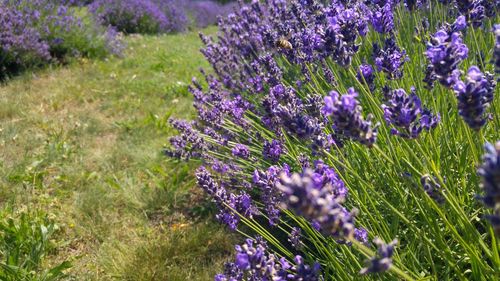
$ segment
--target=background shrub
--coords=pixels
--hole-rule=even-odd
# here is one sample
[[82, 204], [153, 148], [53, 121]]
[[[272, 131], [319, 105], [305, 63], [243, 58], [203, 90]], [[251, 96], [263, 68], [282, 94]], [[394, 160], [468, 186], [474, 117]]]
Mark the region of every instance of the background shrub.
[[9, 0], [0, 1], [0, 22], [2, 26], [0, 33], [1, 54], [0, 59], [0, 79], [27, 68], [41, 65], [52, 62], [62, 61], [66, 58], [78, 56], [93, 57], [103, 57], [110, 53], [119, 53], [122, 47], [115, 31], [98, 25], [84, 17], [77, 16], [75, 10], [64, 4], [60, 4], [47, 0], [23, 0], [19, 1]]
[[124, 1], [116, 0], [96, 0], [89, 7], [90, 12], [94, 14], [100, 23], [104, 25], [110, 25], [125, 33], [142, 33], [149, 34], [166, 33], [182, 31], [186, 29], [188, 20], [182, 9], [177, 9], [172, 1], [129, 0]]
[[190, 1], [184, 5], [186, 5], [185, 8], [192, 17], [194, 22], [197, 27], [205, 27], [211, 25], [216, 24], [219, 16], [224, 16], [235, 10], [239, 6], [236, 2], [225, 4], [221, 4], [214, 1]]

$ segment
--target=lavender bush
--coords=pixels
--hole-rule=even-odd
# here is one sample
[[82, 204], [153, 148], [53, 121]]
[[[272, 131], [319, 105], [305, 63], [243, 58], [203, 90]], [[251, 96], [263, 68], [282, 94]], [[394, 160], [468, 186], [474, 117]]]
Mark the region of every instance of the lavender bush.
[[110, 25], [125, 33], [142, 33], [151, 34], [177, 32], [185, 30], [187, 27], [188, 19], [183, 9], [177, 5], [175, 1], [167, 0], [95, 0], [89, 7], [90, 12], [93, 13], [100, 23], [104, 25]]
[[237, 8], [238, 4], [236, 3], [221, 4], [213, 1], [203, 0], [199, 1], [184, 1], [185, 9], [188, 14], [192, 16], [194, 23], [197, 27], [206, 27], [210, 25], [216, 24], [219, 16], [225, 16], [232, 12]]
[[69, 56], [102, 57], [110, 53], [118, 53], [121, 49], [121, 44], [115, 31], [89, 23], [84, 23], [81, 17], [77, 17], [71, 7], [46, 0], [22, 0], [18, 1], [8, 0], [1, 0], [0, 5], [0, 21], [2, 28], [0, 32], [0, 78], [4, 78], [9, 75], [29, 67], [41, 65], [56, 61], [61, 61]]
[[485, 142], [493, 143], [500, 138], [500, 107], [496, 85], [499, 57], [498, 15], [498, 3], [486, 0], [470, 1], [363, 1], [267, 0], [241, 4], [238, 10], [220, 21], [217, 39], [201, 35], [205, 47], [202, 51], [212, 67], [212, 73], [203, 72], [206, 82], [194, 81], [190, 87], [198, 117], [192, 122], [171, 120], [180, 135], [171, 138], [167, 154], [182, 159], [199, 159], [203, 164], [196, 173], [198, 183], [218, 205], [218, 221], [252, 238], [245, 245], [236, 247], [236, 258], [215, 280], [358, 280], [487, 280], [500, 278], [500, 254], [497, 234], [500, 225], [498, 195], [498, 145], [488, 144], [485, 153], [482, 148]]

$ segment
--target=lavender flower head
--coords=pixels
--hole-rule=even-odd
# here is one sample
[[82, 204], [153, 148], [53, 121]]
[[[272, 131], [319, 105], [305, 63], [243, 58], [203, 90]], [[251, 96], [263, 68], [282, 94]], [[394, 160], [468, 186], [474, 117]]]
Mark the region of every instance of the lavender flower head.
[[250, 154], [249, 150], [247, 146], [242, 144], [236, 144], [232, 151], [233, 156], [239, 157], [244, 159], [248, 159], [250, 155]]
[[413, 139], [418, 137], [422, 131], [424, 129], [428, 131], [437, 126], [440, 120], [440, 115], [433, 115], [428, 109], [422, 109], [420, 98], [412, 91], [411, 95], [407, 94], [404, 89], [395, 89], [397, 90], [390, 91], [388, 95], [388, 101], [381, 106], [384, 112], [384, 118], [389, 125], [394, 125], [391, 129], [391, 133], [405, 138]]
[[367, 261], [367, 266], [360, 271], [361, 274], [374, 273], [379, 273], [387, 271], [392, 265], [392, 258], [394, 251], [394, 247], [397, 245], [398, 241], [394, 239], [390, 244], [385, 244], [381, 239], [376, 237], [373, 242], [378, 246], [377, 254], [376, 256]]
[[469, 23], [476, 28], [481, 26], [485, 15], [485, 11], [484, 0], [460, 0], [455, 2], [460, 14], [464, 15]]
[[362, 83], [366, 83], [371, 91], [375, 91], [375, 86], [374, 82], [375, 78], [374, 71], [372, 66], [368, 64], [363, 64], [359, 66], [359, 69], [357, 73], [357, 79]]
[[349, 212], [341, 205], [345, 197], [336, 196], [332, 185], [328, 183], [325, 185], [322, 183], [318, 184], [314, 179], [314, 174], [312, 170], [307, 169], [301, 174], [294, 173], [291, 177], [282, 174], [280, 182], [276, 185], [284, 194], [285, 199], [281, 207], [294, 211], [297, 215], [302, 216], [312, 222], [314, 221], [320, 224], [321, 228], [321, 232], [325, 235], [330, 235], [338, 239], [349, 239], [353, 237], [354, 233], [354, 219], [355, 211]]
[[277, 140], [272, 139], [274, 140], [269, 141], [265, 141], [263, 149], [263, 154], [264, 158], [273, 162], [278, 162], [283, 152], [283, 148], [281, 143]]
[[468, 55], [468, 47], [463, 43], [461, 34], [457, 32], [450, 33], [443, 29], [441, 29], [433, 36], [428, 44], [427, 49], [425, 53], [430, 62], [426, 75], [425, 81], [431, 88], [434, 81], [437, 80], [444, 86], [449, 87], [455, 82], [453, 74], [454, 70], [456, 70], [459, 63], [463, 61]]
[[496, 144], [486, 143], [485, 147], [486, 153], [483, 157], [483, 163], [478, 170], [478, 173], [482, 179], [481, 186], [484, 194], [481, 198], [484, 204], [488, 207], [493, 209], [494, 213], [495, 214], [488, 217], [494, 228], [497, 235], [500, 235], [500, 140]]
[[368, 241], [368, 232], [366, 229], [362, 228], [356, 228], [354, 231], [354, 238], [358, 241], [364, 244], [366, 244]]
[[398, 47], [394, 38], [391, 37], [386, 39], [383, 49], [375, 43], [373, 52], [374, 56], [375, 64], [378, 71], [382, 71], [387, 74], [389, 79], [400, 79], [403, 75], [403, 66], [405, 62], [409, 60], [405, 50], [402, 50]]
[[289, 174], [289, 168], [286, 164], [281, 168], [276, 166], [272, 166], [268, 168], [265, 172], [258, 170], [254, 171], [253, 182], [260, 192], [260, 202], [264, 204], [264, 213], [268, 216], [270, 225], [275, 225], [279, 223], [280, 217], [280, 211], [279, 206], [282, 199], [282, 195], [280, 191], [276, 188], [276, 184], [279, 180], [279, 175], [282, 173]]
[[301, 229], [297, 227], [293, 227], [288, 237], [288, 240], [291, 244], [293, 248], [298, 250], [301, 249], [302, 245], [301, 238], [302, 240], [302, 234]]
[[330, 95], [324, 98], [325, 105], [322, 111], [324, 115], [331, 116], [333, 122], [333, 126], [337, 133], [342, 134], [347, 137], [358, 141], [361, 143], [370, 147], [376, 140], [378, 123], [374, 127], [371, 121], [372, 117], [370, 114], [365, 121], [362, 115], [362, 108], [356, 98], [358, 95], [354, 88], [349, 88], [347, 94], [341, 96], [338, 92], [334, 91], [330, 92]]
[[219, 209], [219, 213], [215, 216], [219, 221], [225, 224], [232, 230], [236, 229], [240, 220], [239, 214], [240, 215], [250, 218], [257, 213], [257, 208], [253, 206], [251, 197], [244, 192], [241, 192], [237, 195], [228, 191], [224, 186], [217, 183], [213, 178], [209, 171], [205, 167], [201, 166], [196, 172], [197, 183], [212, 199], [217, 205]]
[[494, 57], [493, 57], [495, 69], [496, 74], [499, 75], [500, 73], [500, 24], [495, 24], [493, 30], [496, 39], [495, 43], [494, 52]]
[[[467, 73], [465, 81], [457, 80], [453, 87], [458, 99], [458, 107], [459, 113], [470, 127], [475, 130], [480, 130], [486, 123], [489, 116], [486, 113], [487, 108], [489, 107], [494, 97], [494, 90], [496, 86], [496, 82], [493, 75], [487, 73], [485, 75], [475, 66], [471, 66]], [[458, 70], [455, 75], [458, 76]]]
[[387, 1], [381, 8], [377, 7], [377, 9], [373, 12], [371, 21], [372, 25], [375, 30], [376, 31], [380, 33], [389, 33], [393, 31], [394, 27], [394, 17], [392, 9], [392, 1]]
[[221, 281], [250, 280], [266, 280], [289, 281], [301, 280], [316, 281], [320, 280], [320, 267], [317, 262], [312, 266], [307, 265], [301, 255], [294, 258], [295, 265], [291, 265], [285, 258], [278, 259], [274, 254], [270, 253], [266, 244], [259, 236], [257, 239], [247, 239], [244, 245], [235, 245], [236, 254], [235, 263], [227, 263], [224, 274], [216, 274], [214, 281]]

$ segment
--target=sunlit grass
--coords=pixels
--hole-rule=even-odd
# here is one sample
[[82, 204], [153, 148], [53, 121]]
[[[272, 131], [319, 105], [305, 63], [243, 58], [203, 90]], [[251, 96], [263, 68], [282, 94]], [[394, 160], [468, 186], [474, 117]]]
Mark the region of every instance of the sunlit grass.
[[172, 132], [165, 124], [170, 115], [190, 118], [192, 114], [191, 101], [187, 91], [187, 86], [200, 67], [209, 67], [198, 50], [201, 44], [196, 31], [186, 34], [163, 36], [132, 36], [125, 39], [128, 47], [122, 58], [110, 58], [106, 60], [80, 60], [61, 67], [56, 66], [17, 77], [0, 86], [0, 200], [2, 208], [12, 210], [0, 214], [15, 216], [29, 209], [46, 213], [61, 229], [53, 236], [59, 246], [49, 254], [47, 264], [69, 260], [74, 265], [68, 272], [72, 280], [209, 280], [221, 267], [222, 262], [232, 247], [232, 238], [207, 218], [201, 197], [193, 191], [192, 168], [195, 164], [170, 162], [162, 155], [162, 150]]

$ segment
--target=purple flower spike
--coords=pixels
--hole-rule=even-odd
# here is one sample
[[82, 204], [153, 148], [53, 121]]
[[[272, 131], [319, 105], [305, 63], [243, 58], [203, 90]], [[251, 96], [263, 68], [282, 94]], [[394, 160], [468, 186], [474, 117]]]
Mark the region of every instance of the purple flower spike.
[[243, 158], [244, 159], [248, 159], [250, 155], [250, 154], [249, 150], [247, 146], [242, 144], [236, 144], [234, 148], [232, 150], [232, 154], [237, 157]]
[[300, 255], [294, 258], [295, 265], [291, 265], [285, 258], [278, 259], [274, 254], [270, 253], [266, 245], [259, 236], [257, 239], [247, 239], [245, 244], [235, 246], [236, 253], [235, 262], [226, 264], [224, 274], [219, 274], [215, 276], [215, 281], [259, 280], [295, 281], [303, 280], [312, 281], [322, 280], [320, 276], [320, 267], [317, 262], [312, 266], [308, 265]]
[[462, 41], [461, 34], [456, 32], [450, 33], [444, 29], [441, 29], [433, 36], [428, 44], [427, 49], [425, 53], [430, 62], [430, 64], [427, 69], [425, 81], [430, 88], [437, 79], [443, 86], [450, 87], [456, 82], [455, 76], [453, 74], [459, 63], [463, 61], [468, 55], [468, 48]]
[[356, 140], [365, 145], [372, 146], [376, 140], [378, 123], [373, 127], [371, 120], [371, 115], [368, 115], [367, 119], [365, 120], [362, 115], [362, 109], [357, 100], [358, 95], [354, 89], [355, 88], [349, 88], [347, 94], [341, 96], [337, 91], [332, 91], [329, 96], [324, 98], [325, 105], [322, 111], [324, 115], [331, 116], [333, 123], [333, 127], [337, 133], [341, 134], [349, 138]]
[[460, 80], [456, 82], [453, 88], [457, 96], [459, 113], [470, 127], [475, 130], [479, 130], [486, 124], [488, 117], [486, 113], [487, 108], [489, 107], [494, 97], [494, 90], [496, 86], [496, 82], [493, 75], [487, 73], [484, 76], [477, 66], [471, 66], [468, 71], [465, 82]]
[[379, 273], [387, 271], [392, 265], [392, 258], [394, 251], [394, 247], [397, 245], [398, 241], [394, 239], [390, 244], [385, 244], [381, 239], [376, 237], [373, 242], [377, 245], [378, 249], [376, 256], [367, 261], [367, 266], [360, 271], [361, 274], [374, 273]]
[[301, 249], [302, 245], [301, 238], [302, 240], [302, 234], [301, 229], [297, 227], [293, 227], [290, 234], [288, 238], [288, 241], [291, 243], [292, 247], [298, 250]]
[[481, 186], [484, 194], [481, 198], [486, 207], [492, 208], [495, 214], [488, 216], [488, 218], [492, 224], [496, 233], [500, 236], [500, 140], [496, 144], [486, 143], [485, 148], [486, 152], [483, 158], [483, 163], [478, 170], [478, 173], [482, 179]]
[[431, 129], [436, 127], [440, 120], [440, 115], [433, 115], [430, 111], [425, 109], [423, 110], [421, 106], [421, 99], [414, 93], [409, 95], [402, 89], [396, 89], [388, 93], [388, 101], [381, 106], [384, 111], [384, 118], [387, 124], [395, 126], [390, 130], [393, 134], [398, 135], [404, 138], [408, 138], [413, 139], [418, 137], [424, 128], [427, 132]]
[[486, 14], [485, 11], [484, 2], [488, 2], [481, 0], [462, 0], [460, 1], [456, 1], [456, 5], [460, 13], [460, 14], [464, 15], [467, 20], [472, 26], [476, 28], [481, 26]]
[[285, 198], [282, 207], [293, 211], [298, 215], [302, 216], [312, 222], [317, 222], [321, 227], [321, 232], [326, 235], [330, 235], [338, 239], [345, 239], [352, 238], [354, 234], [354, 219], [355, 211], [349, 213], [342, 205], [344, 197], [335, 195], [333, 185], [329, 183], [325, 184], [316, 182], [314, 178], [314, 173], [311, 169], [306, 169], [303, 174], [294, 174], [290, 177], [283, 174], [280, 181], [277, 185], [279, 189], [283, 192]]
[[496, 39], [495, 43], [494, 52], [494, 56], [493, 58], [495, 67], [495, 71], [498, 76], [500, 73], [500, 24], [495, 24], [494, 27], [493, 31]]
[[[239, 214], [240, 215], [250, 218], [257, 213], [255, 205], [253, 206], [251, 197], [244, 192], [241, 192], [237, 195], [228, 191], [223, 186], [218, 184], [213, 178], [209, 171], [205, 167], [201, 166], [196, 172], [197, 183], [212, 199], [217, 205], [219, 209], [219, 212], [216, 216], [217, 219], [228, 226], [232, 230], [236, 229], [240, 220]], [[234, 212], [238, 212], [238, 214]]]
[[281, 144], [278, 140], [274, 140], [264, 142], [263, 153], [264, 158], [273, 162], [278, 162], [283, 152], [283, 148]]
[[387, 1], [386, 4], [374, 11], [371, 19], [373, 28], [378, 32], [381, 33], [391, 33], [394, 28], [394, 18], [392, 8], [392, 1]]
[[372, 66], [368, 64], [363, 64], [359, 66], [359, 69], [357, 73], [357, 79], [362, 83], [366, 82], [371, 92], [375, 90], [375, 85], [374, 83], [375, 77]]
[[397, 79], [402, 78], [403, 74], [403, 66], [405, 62], [409, 60], [405, 50], [401, 50], [397, 45], [393, 37], [386, 39], [383, 49], [379, 45], [374, 45], [374, 49], [373, 52], [376, 66], [378, 71], [382, 71], [387, 74], [388, 79]]

